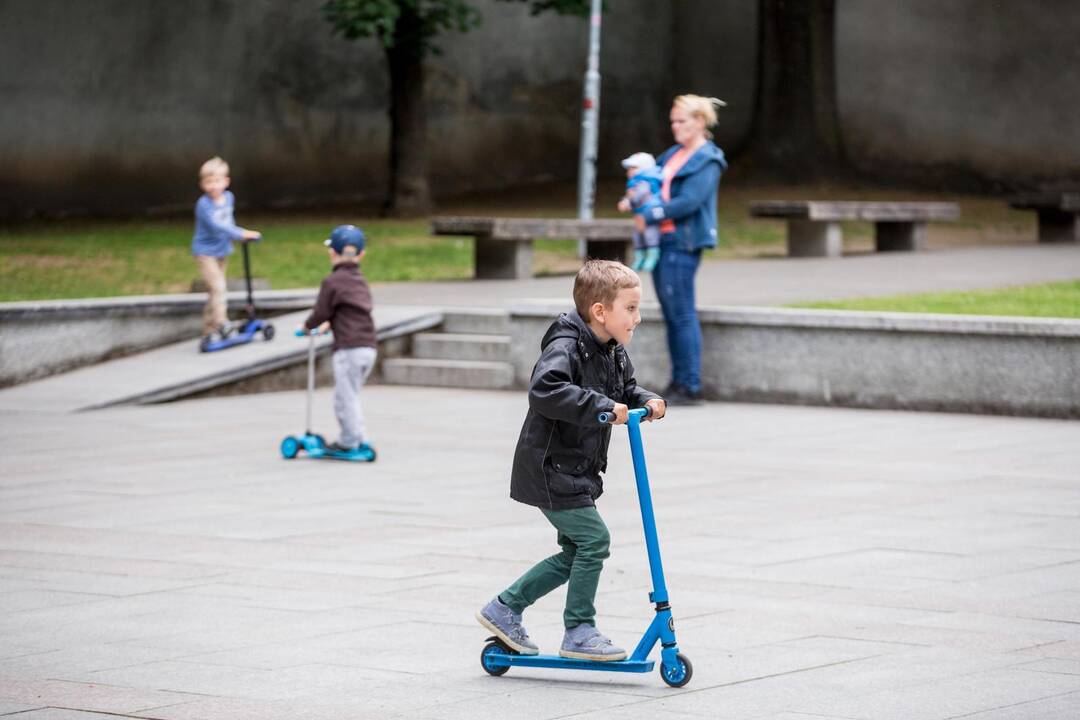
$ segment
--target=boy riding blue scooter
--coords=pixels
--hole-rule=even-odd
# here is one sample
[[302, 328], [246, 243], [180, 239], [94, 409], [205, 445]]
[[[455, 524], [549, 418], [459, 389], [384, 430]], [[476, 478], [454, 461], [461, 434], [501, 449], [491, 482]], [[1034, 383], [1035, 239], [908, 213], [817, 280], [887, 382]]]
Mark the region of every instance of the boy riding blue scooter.
[[[613, 261], [589, 260], [578, 271], [573, 292], [576, 311], [561, 315], [548, 329], [529, 386], [529, 408], [518, 441], [511, 478], [511, 498], [537, 507], [555, 529], [562, 551], [538, 563], [478, 611], [476, 618], [494, 637], [482, 654], [482, 667], [492, 675], [501, 675], [512, 665], [647, 672], [654, 664], [646, 659], [658, 639], [664, 643], [664, 682], [680, 686], [690, 679], [689, 663], [677, 652], [657, 549], [655, 555], [653, 600], [657, 603], [657, 618], [631, 657], [596, 628], [594, 600], [603, 562], [609, 555], [610, 534], [594, 503], [604, 489], [600, 475], [605, 470], [612, 423], [630, 423], [632, 440], [638, 432], [635, 460], [647, 537], [652, 517], [638, 425], [641, 419], [662, 419], [666, 408], [664, 399], [638, 386], [625, 348], [640, 320], [641, 279], [629, 267]], [[568, 582], [564, 617], [565, 633], [558, 655], [541, 655], [522, 624], [522, 613], [538, 599]], [[650, 542], [650, 561], [654, 560], [655, 527]]]
[[306, 442], [310, 438], [322, 439], [310, 432], [310, 406], [313, 381], [314, 344], [309, 349], [308, 425], [304, 443], [291, 436], [286, 438], [281, 445], [282, 454], [287, 458], [295, 457], [299, 449], [305, 449], [311, 457], [328, 457], [336, 459], [371, 461], [375, 459], [375, 452], [370, 442], [358, 393], [374, 367], [377, 356], [377, 339], [372, 315], [373, 303], [369, 287], [359, 267], [360, 260], [364, 257], [366, 240], [363, 232], [353, 224], [336, 227], [325, 242], [333, 269], [322, 282], [315, 306], [308, 318], [297, 330], [297, 335], [333, 331], [334, 408], [341, 430], [338, 440], [330, 444]]

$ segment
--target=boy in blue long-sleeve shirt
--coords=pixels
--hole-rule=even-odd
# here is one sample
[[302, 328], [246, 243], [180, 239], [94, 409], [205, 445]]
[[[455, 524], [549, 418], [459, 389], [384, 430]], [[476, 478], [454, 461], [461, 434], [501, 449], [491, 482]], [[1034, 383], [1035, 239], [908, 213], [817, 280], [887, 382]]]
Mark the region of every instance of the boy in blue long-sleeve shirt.
[[218, 156], [203, 163], [199, 173], [200, 187], [204, 193], [197, 202], [195, 208], [195, 229], [192, 242], [192, 252], [202, 277], [208, 289], [208, 300], [203, 313], [203, 340], [215, 341], [226, 337], [230, 330], [227, 320], [226, 278], [225, 271], [228, 256], [233, 252], [232, 242], [259, 239], [259, 232], [238, 227], [234, 220], [234, 196], [228, 189], [230, 182], [228, 164]]

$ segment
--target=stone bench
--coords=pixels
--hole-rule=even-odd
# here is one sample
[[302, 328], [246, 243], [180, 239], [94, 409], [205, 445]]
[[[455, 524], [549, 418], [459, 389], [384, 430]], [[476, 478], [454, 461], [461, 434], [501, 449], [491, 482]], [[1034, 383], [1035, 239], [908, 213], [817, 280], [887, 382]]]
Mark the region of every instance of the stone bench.
[[956, 203], [936, 202], [863, 202], [841, 201], [765, 201], [751, 204], [750, 213], [752, 217], [787, 219], [787, 246], [789, 255], [798, 257], [819, 256], [835, 257], [842, 255], [843, 239], [840, 221], [866, 221], [875, 223], [875, 246], [877, 251], [908, 251], [924, 249], [926, 223], [932, 221], [956, 221], [961, 213]]
[[527, 278], [532, 276], [533, 252], [532, 244], [535, 239], [577, 239], [586, 242], [586, 255], [592, 258], [625, 261], [632, 246], [633, 220], [611, 219], [590, 220], [474, 217], [439, 217], [432, 220], [432, 232], [436, 235], [462, 235], [475, 237], [474, 269], [476, 279], [506, 279]]
[[1011, 207], [1019, 209], [1035, 210], [1038, 214], [1038, 242], [1080, 242], [1080, 191], [1055, 191], [1020, 194], [1008, 200]]

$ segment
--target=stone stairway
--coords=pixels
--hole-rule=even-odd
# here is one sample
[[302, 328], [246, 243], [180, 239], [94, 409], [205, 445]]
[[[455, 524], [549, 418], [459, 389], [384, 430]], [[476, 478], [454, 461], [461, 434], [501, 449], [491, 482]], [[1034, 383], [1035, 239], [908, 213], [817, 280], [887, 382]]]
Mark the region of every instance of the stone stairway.
[[513, 387], [513, 367], [510, 362], [510, 337], [509, 314], [504, 310], [470, 309], [443, 312], [443, 322], [438, 332], [423, 332], [412, 335], [412, 351], [410, 357], [388, 358], [382, 362], [381, 382], [391, 384], [496, 389], [508, 389]]

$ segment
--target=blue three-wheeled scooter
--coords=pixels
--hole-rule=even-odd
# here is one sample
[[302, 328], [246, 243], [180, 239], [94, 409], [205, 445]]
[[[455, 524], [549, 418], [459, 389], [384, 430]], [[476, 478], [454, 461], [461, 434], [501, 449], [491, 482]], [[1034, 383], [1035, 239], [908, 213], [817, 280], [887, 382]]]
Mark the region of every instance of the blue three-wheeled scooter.
[[[655, 662], [647, 658], [658, 641], [661, 645], [660, 673], [664, 682], [673, 687], [684, 687], [692, 677], [692, 666], [689, 660], [678, 651], [674, 629], [674, 624], [665, 583], [640, 428], [641, 421], [651, 412], [648, 408], [630, 410], [627, 426], [651, 574], [653, 589], [649, 596], [650, 602], [655, 604], [655, 617], [629, 658], [621, 661], [597, 661], [568, 658], [552, 655], [522, 655], [509, 648], [497, 638], [491, 637], [481, 653], [481, 663], [484, 670], [492, 675], [498, 676], [507, 672], [511, 666], [645, 673], [653, 670]], [[600, 422], [611, 422], [613, 416], [609, 413], [602, 413], [599, 418]]]
[[200, 343], [199, 348], [201, 352], [214, 352], [249, 343], [260, 333], [265, 341], [271, 341], [274, 337], [274, 327], [271, 323], [257, 318], [253, 295], [249, 256], [249, 242], [258, 242], [258, 239], [252, 241], [246, 240], [240, 243], [242, 247], [244, 271], [246, 286], [245, 320], [241, 326], [226, 337], [215, 340], [204, 338]]
[[280, 445], [280, 451], [284, 459], [294, 459], [302, 449], [310, 459], [328, 459], [358, 462], [374, 462], [377, 455], [375, 449], [365, 443], [354, 450], [340, 451], [328, 446], [324, 437], [311, 431], [311, 411], [315, 380], [315, 336], [319, 334], [318, 329], [314, 329], [307, 333], [299, 329], [294, 334], [299, 337], [309, 335], [307, 379], [307, 402], [305, 432], [300, 438], [291, 435], [284, 438]]

